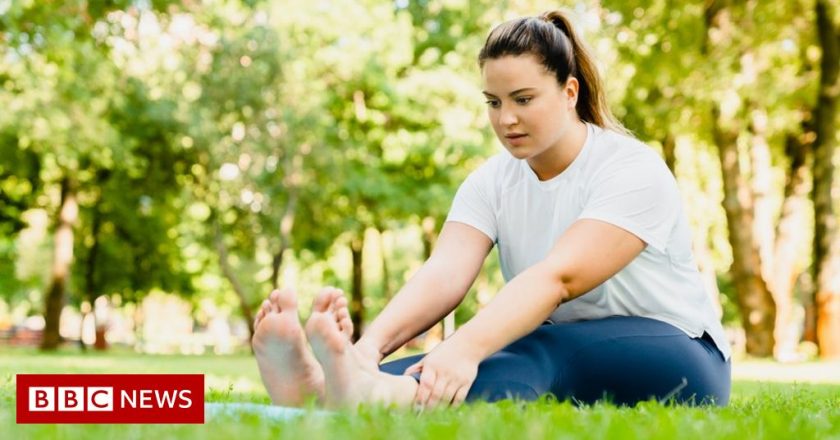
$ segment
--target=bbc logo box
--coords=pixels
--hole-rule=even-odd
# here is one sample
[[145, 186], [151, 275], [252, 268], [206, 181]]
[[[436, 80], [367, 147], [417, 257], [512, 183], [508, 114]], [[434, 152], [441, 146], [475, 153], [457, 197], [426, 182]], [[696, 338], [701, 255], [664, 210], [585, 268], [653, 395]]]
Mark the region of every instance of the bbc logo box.
[[204, 423], [204, 376], [200, 374], [106, 374], [102, 375], [84, 374], [17, 374], [16, 379], [16, 419], [18, 423]]

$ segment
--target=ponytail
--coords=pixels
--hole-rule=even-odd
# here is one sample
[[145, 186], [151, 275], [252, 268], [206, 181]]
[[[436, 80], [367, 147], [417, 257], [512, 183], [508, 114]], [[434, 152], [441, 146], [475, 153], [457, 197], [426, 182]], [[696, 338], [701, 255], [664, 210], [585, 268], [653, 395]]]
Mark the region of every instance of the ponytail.
[[518, 56], [526, 53], [535, 55], [549, 71], [554, 72], [559, 83], [564, 85], [570, 76], [575, 77], [580, 84], [579, 95], [575, 108], [580, 119], [600, 127], [623, 133], [629, 133], [613, 115], [608, 106], [600, 77], [593, 58], [576, 33], [568, 17], [562, 11], [554, 10], [542, 14], [537, 17], [527, 17], [511, 20], [501, 24], [492, 30], [479, 55], [479, 66], [483, 67], [487, 59], [495, 59], [507, 55]]

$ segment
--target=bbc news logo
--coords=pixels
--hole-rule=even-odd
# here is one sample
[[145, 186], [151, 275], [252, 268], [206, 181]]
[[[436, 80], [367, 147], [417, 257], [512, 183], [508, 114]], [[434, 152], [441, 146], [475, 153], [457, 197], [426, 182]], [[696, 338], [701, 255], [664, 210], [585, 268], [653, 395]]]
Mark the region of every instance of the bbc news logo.
[[113, 411], [113, 387], [29, 387], [28, 411], [34, 411]]
[[[29, 411], [114, 411], [114, 392], [113, 387], [29, 387]], [[144, 408], [148, 409], [161, 408], [174, 408], [177, 402], [177, 408], [190, 408], [192, 404], [191, 390], [175, 390], [171, 391], [151, 390], [121, 390], [119, 399], [121, 408]]]
[[36, 375], [30, 374], [17, 374], [16, 378], [17, 403], [16, 423], [204, 423], [204, 376], [200, 374], [157, 375], [149, 374], [66, 375], [54, 374]]

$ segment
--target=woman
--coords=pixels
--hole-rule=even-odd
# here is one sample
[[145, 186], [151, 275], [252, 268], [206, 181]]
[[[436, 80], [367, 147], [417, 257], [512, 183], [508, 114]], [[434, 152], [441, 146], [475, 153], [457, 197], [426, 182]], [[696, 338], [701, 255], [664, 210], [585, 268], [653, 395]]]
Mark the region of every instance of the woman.
[[[492, 30], [479, 56], [490, 124], [507, 151], [494, 156], [468, 177], [458, 190], [432, 256], [378, 316], [355, 346], [350, 344], [351, 325], [342, 294], [328, 287], [318, 295], [304, 333], [297, 320], [294, 291], [273, 292], [259, 313], [254, 346], [263, 379], [275, 404], [298, 405], [313, 394], [330, 408], [372, 402], [435, 406], [479, 399], [491, 401], [509, 397], [531, 400], [545, 394], [586, 403], [605, 398], [622, 405], [653, 398], [687, 403], [726, 405], [730, 390], [730, 349], [692, 257], [690, 232], [676, 182], [658, 154], [630, 136], [610, 114], [595, 66], [564, 14], [556, 11], [506, 22]], [[508, 283], [484, 309], [431, 352], [379, 366], [381, 359], [449, 313], [461, 302], [494, 244], [498, 246], [502, 270]], [[305, 333], [315, 354], [307, 349]]]

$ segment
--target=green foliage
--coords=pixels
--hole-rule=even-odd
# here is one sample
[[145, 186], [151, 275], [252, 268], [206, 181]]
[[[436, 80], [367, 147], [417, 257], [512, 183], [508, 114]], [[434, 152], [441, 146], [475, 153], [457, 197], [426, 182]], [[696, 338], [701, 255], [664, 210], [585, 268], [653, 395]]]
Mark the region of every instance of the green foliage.
[[2, 297], [7, 300], [20, 300], [20, 298], [8, 298], [11, 296], [10, 292], [18, 293], [22, 291], [23, 283], [19, 280], [15, 271], [15, 258], [16, 254], [13, 241], [3, 238], [0, 242], [0, 292], [5, 292]]
[[[87, 8], [86, 3], [57, 6], [25, 4], [4, 19], [9, 51], [0, 70], [0, 77], [5, 79], [0, 103], [14, 110], [0, 120], [1, 149], [11, 160], [2, 167], [4, 194], [1, 218], [9, 217], [9, 205], [18, 210], [18, 220], [26, 209], [40, 209], [55, 217], [58, 206], [55, 190], [59, 182], [68, 177], [76, 183], [81, 214], [75, 242], [77, 262], [73, 267], [75, 285], [73, 302], [107, 293], [122, 293], [130, 299], [154, 286], [161, 286], [173, 291], [190, 292], [189, 283], [178, 270], [177, 248], [171, 247], [166, 231], [179, 218], [172, 205], [176, 171], [185, 168], [189, 161], [171, 137], [179, 125], [173, 115], [176, 102], [155, 97], [145, 85], [125, 73], [113, 62], [107, 26], [113, 8], [123, 8], [121, 4], [100, 4]], [[20, 223], [1, 222], [6, 229], [20, 230]], [[98, 255], [89, 251], [94, 246], [101, 250]], [[96, 261], [85, 261], [95, 255]]]

